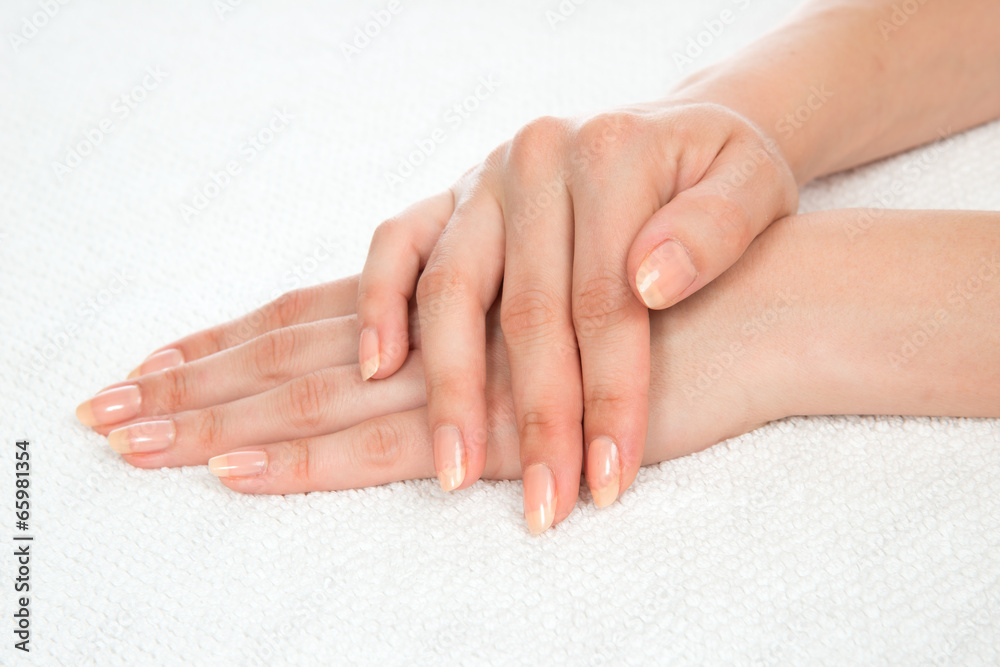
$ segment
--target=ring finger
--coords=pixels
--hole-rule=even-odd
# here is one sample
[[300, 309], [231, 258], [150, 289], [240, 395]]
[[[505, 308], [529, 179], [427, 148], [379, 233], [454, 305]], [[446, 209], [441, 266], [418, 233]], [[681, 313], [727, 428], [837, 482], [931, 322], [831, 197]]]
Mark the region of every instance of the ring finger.
[[241, 447], [309, 437], [340, 431], [375, 417], [416, 408], [425, 404], [421, 356], [415, 351], [392, 378], [380, 383], [364, 383], [357, 371], [357, 365], [335, 367], [312, 372], [260, 394], [203, 409], [187, 411], [132, 423], [111, 432], [108, 437], [109, 445], [137, 467], [166, 467], [205, 464], [210, 457]]

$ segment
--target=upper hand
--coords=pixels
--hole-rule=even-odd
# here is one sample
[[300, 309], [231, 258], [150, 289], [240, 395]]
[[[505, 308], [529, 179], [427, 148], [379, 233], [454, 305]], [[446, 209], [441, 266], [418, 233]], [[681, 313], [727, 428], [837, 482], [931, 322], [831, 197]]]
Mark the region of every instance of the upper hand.
[[402, 367], [407, 355], [407, 303], [415, 292], [419, 304], [430, 430], [433, 434], [436, 471], [445, 490], [467, 487], [482, 475], [487, 461], [486, 335], [485, 316], [503, 284], [500, 320], [507, 346], [522, 470], [534, 483], [526, 485], [525, 508], [536, 533], [567, 516], [576, 502], [582, 465], [597, 504], [606, 506], [631, 484], [641, 464], [648, 420], [649, 326], [647, 308], [664, 309], [691, 295], [734, 264], [752, 240], [775, 219], [797, 208], [797, 188], [792, 173], [774, 144], [745, 118], [717, 104], [664, 103], [631, 107], [582, 119], [541, 118], [528, 124], [446, 192], [414, 205], [377, 228], [361, 280], [357, 307], [363, 377], [386, 378]]

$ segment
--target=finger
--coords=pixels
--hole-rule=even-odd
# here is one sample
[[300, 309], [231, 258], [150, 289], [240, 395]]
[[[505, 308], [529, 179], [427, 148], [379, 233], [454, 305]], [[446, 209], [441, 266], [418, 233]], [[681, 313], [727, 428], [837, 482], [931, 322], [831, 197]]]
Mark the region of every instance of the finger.
[[180, 339], [157, 350], [129, 375], [129, 379], [144, 374], [158, 371], [192, 361], [241, 344], [266, 332], [298, 324], [355, 313], [358, 277], [354, 276], [342, 280], [292, 291], [285, 294], [246, 315], [226, 323], [212, 327]]
[[[156, 415], [170, 414], [224, 403], [257, 394], [318, 369], [354, 363], [353, 342], [356, 338], [357, 327], [354, 315], [276, 329], [242, 344], [177, 367], [141, 376], [129, 382], [118, 383], [103, 390], [77, 409], [78, 418], [86, 425], [98, 427], [98, 432], [122, 421]], [[121, 405], [117, 410], [108, 410], [112, 405]]]
[[633, 297], [626, 274], [626, 258], [632, 235], [658, 206], [657, 193], [633, 186], [641, 181], [636, 173], [622, 173], [610, 180], [627, 186], [617, 190], [582, 179], [574, 179], [573, 198], [576, 215], [573, 278], [573, 321], [579, 345], [583, 385], [584, 441], [586, 445], [585, 473], [595, 504], [600, 507], [610, 505], [634, 480], [642, 463], [648, 420], [648, 390], [650, 375], [650, 339], [648, 310]]
[[530, 148], [550, 143], [560, 129], [537, 124], [519, 134], [512, 145], [504, 187], [504, 214], [507, 236], [501, 322], [510, 365], [512, 392], [520, 445], [520, 458], [524, 475], [524, 508], [528, 529], [536, 535], [569, 515], [578, 498], [583, 446], [581, 425], [582, 407], [580, 366], [571, 316], [571, 283], [573, 256], [573, 207], [564, 182], [551, 161]]
[[382, 223], [375, 231], [358, 287], [357, 308], [359, 324], [359, 357], [362, 376], [366, 380], [374, 377], [380, 379], [390, 376], [402, 365], [409, 349], [408, 330], [408, 304], [414, 292], [419, 275], [445, 226], [454, 211], [454, 196], [451, 189], [417, 203], [396, 216]]
[[209, 460], [209, 469], [226, 486], [238, 492], [258, 494], [284, 494], [371, 487], [396, 481], [432, 477], [434, 469], [425, 407], [369, 420], [346, 430], [318, 437], [294, 439], [218, 455]]
[[[435, 473], [427, 412], [424, 407], [373, 419], [343, 431], [318, 437], [286, 441], [220, 455], [209, 460], [209, 469], [229, 488], [242, 493], [267, 494], [285, 494], [363, 488], [399, 481], [433, 477]], [[508, 441], [509, 452], [491, 438], [488, 449], [487, 469], [493, 477], [500, 479], [516, 478], [520, 472], [516, 457], [510, 456], [517, 444], [512, 440]]]
[[447, 491], [467, 487], [482, 475], [486, 458], [486, 405], [485, 314], [496, 297], [503, 270], [503, 225], [499, 206], [490, 193], [481, 191], [459, 203], [447, 227], [441, 236], [418, 283], [417, 296], [427, 394], [428, 416], [433, 437], [436, 468], [442, 488]]
[[660, 309], [668, 307], [692, 294], [726, 270], [740, 257], [752, 240], [774, 220], [794, 211], [797, 206], [796, 188], [790, 172], [763, 147], [743, 141], [731, 141], [726, 144], [704, 176], [697, 184], [681, 192], [653, 215], [636, 236], [628, 256], [628, 275], [633, 277], [634, 294], [650, 308]]
[[307, 374], [264, 393], [200, 410], [188, 411], [133, 423], [111, 432], [108, 437], [109, 445], [134, 465], [141, 467], [203, 465], [210, 457], [241, 447], [316, 436], [346, 429], [368, 419], [425, 405], [425, 398], [419, 354], [414, 353], [389, 383], [366, 383], [361, 379], [356, 365], [327, 368]]

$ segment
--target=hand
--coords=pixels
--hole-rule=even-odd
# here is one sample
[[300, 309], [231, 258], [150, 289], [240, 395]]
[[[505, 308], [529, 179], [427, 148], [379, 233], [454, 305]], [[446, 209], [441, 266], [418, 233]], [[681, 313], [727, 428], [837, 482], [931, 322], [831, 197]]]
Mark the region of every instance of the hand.
[[[377, 384], [362, 382], [353, 355], [358, 326], [352, 310], [357, 289], [356, 277], [291, 293], [236, 321], [185, 337], [152, 354], [129, 380], [111, 386], [77, 408], [79, 419], [109, 437], [109, 444], [133, 466], [151, 468], [206, 464], [233, 490], [254, 493], [294, 493], [362, 487], [435, 475], [430, 434], [427, 426], [421, 354], [425, 341], [411, 312], [410, 355], [403, 368], [391, 378]], [[749, 409], [748, 393], [760, 398], [771, 377], [743, 372], [761, 360], [756, 352], [742, 361], [708, 393], [690, 392], [702, 367], [729, 345], [753, 299], [737, 288], [742, 280], [735, 275], [722, 297], [689, 300], [676, 309], [652, 315], [654, 372], [650, 403], [655, 412], [646, 449], [646, 464], [693, 452], [779, 415]], [[486, 334], [488, 429], [485, 477], [511, 480], [521, 476], [509, 372], [497, 308], [488, 311]], [[550, 514], [554, 511], [554, 490], [535, 479], [525, 483], [541, 485], [530, 491], [548, 499], [537, 511]]]
[[407, 304], [415, 292], [419, 304], [430, 430], [433, 434], [435, 466], [444, 490], [468, 487], [483, 474], [488, 454], [486, 328], [485, 317], [504, 283], [500, 319], [506, 342], [524, 477], [540, 481], [525, 487], [525, 509], [528, 516], [545, 501], [531, 494], [533, 488], [555, 488], [556, 510], [531, 529], [539, 532], [568, 515], [575, 504], [584, 455], [588, 483], [598, 506], [608, 505], [631, 484], [641, 463], [647, 434], [649, 366], [648, 308], [664, 309], [690, 296], [731, 266], [764, 228], [797, 207], [797, 187], [792, 172], [773, 143], [743, 117], [718, 104], [664, 103], [631, 107], [581, 120], [542, 118], [529, 124], [445, 192], [419, 203], [378, 226], [361, 279], [357, 308], [360, 333], [359, 356], [364, 378], [384, 379], [399, 371], [408, 357]]

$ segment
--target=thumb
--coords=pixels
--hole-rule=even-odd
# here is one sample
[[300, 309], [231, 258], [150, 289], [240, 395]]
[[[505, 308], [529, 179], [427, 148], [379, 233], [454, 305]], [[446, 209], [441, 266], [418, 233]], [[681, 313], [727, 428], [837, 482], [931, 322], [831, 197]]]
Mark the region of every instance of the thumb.
[[755, 237], [776, 219], [796, 211], [798, 203], [797, 188], [788, 166], [762, 147], [755, 151], [748, 151], [745, 145], [726, 147], [700, 181], [676, 196], [652, 215], [637, 234], [629, 251], [627, 268], [634, 294], [650, 309], [664, 309], [682, 300], [713, 280], [737, 261]]

